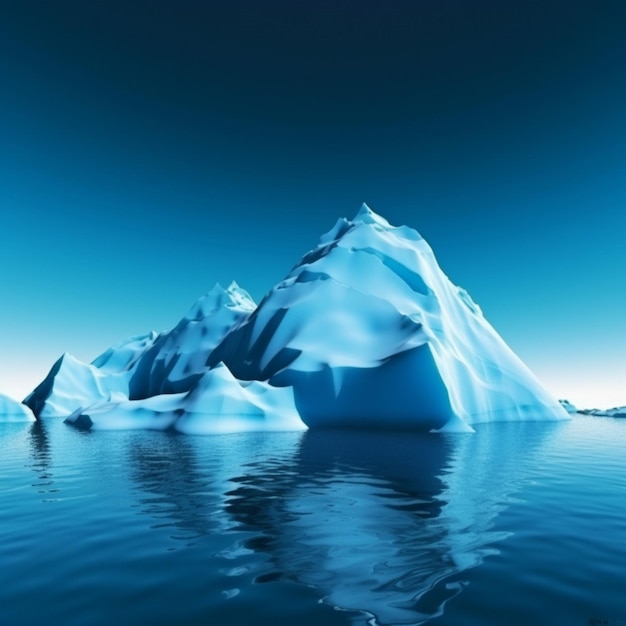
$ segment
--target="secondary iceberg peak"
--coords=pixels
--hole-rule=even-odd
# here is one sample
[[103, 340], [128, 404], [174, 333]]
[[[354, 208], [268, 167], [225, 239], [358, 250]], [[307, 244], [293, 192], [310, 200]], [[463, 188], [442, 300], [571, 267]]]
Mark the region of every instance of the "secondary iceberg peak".
[[251, 297], [234, 282], [226, 289], [217, 284], [196, 302], [176, 326], [169, 331], [160, 333], [152, 332], [125, 340], [108, 349], [89, 364], [85, 363], [66, 353], [58, 359], [45, 379], [24, 401], [39, 417], [66, 416], [76, 413], [81, 414], [90, 407], [97, 406], [99, 414], [118, 406], [125, 400], [139, 401], [163, 394], [176, 394], [189, 392], [207, 371], [206, 362], [213, 350], [230, 330], [249, 316], [256, 306]]
[[97, 428], [120, 427], [174, 428], [186, 432], [222, 432], [226, 430], [278, 430], [298, 426], [466, 431], [481, 421], [564, 419], [568, 415], [496, 333], [467, 292], [450, 281], [439, 266], [431, 248], [417, 232], [408, 226], [395, 227], [364, 204], [352, 220], [342, 218], [258, 304], [234, 282], [225, 289], [218, 284], [197, 302], [171, 331], [132, 338], [105, 352], [89, 365], [63, 358], [27, 400], [37, 415], [71, 415], [70, 423]]

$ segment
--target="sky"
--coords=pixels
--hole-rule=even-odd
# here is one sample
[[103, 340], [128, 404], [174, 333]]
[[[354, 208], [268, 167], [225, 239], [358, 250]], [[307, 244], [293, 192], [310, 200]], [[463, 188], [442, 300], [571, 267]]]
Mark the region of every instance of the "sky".
[[195, 301], [218, 281], [225, 285], [234, 279], [258, 301], [341, 216], [352, 217], [364, 201], [394, 224], [409, 224], [425, 236], [450, 280], [466, 288], [501, 335], [553, 393], [584, 407], [626, 404], [626, 36], [626, 4], [620, 1], [361, 0], [176, 2], [25, 0], [0, 5], [0, 392], [20, 399], [39, 383], [58, 356], [67, 351], [88, 362], [125, 337], [172, 327]]

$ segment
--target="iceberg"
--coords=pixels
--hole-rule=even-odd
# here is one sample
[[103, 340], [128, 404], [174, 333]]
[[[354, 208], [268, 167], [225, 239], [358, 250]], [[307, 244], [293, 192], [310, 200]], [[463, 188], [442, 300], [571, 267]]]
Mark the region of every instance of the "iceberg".
[[57, 361], [44, 381], [24, 401], [38, 417], [62, 416], [74, 425], [86, 428], [156, 428], [198, 433], [315, 428], [396, 429], [431, 431], [471, 431], [474, 424], [493, 421], [567, 419], [567, 411], [552, 397], [485, 319], [481, 310], [464, 289], [453, 284], [439, 266], [431, 248], [416, 231], [406, 226], [394, 227], [364, 204], [352, 221], [342, 218], [257, 305], [234, 281], [226, 290], [218, 285], [199, 300], [172, 330], [133, 338], [111, 348], [87, 365], [66, 354]]
[[364, 204], [353, 220], [340, 219], [332, 229], [263, 300], [251, 315], [225, 337], [209, 358], [208, 365], [223, 361], [239, 380], [267, 380], [271, 385], [293, 387], [297, 411], [308, 427], [330, 427], [437, 430], [470, 430], [473, 424], [487, 421], [565, 419], [568, 415], [489, 324], [480, 309], [465, 290], [453, 284], [441, 270], [429, 245], [416, 231], [405, 226], [394, 227]]
[[619, 407], [615, 407], [608, 409], [586, 409], [579, 412], [590, 415], [605, 417], [626, 418], [626, 406]]
[[572, 404], [569, 400], [565, 399], [559, 399], [559, 402], [564, 409], [565, 409], [567, 413], [572, 414], [579, 412], [575, 405]]
[[23, 404], [5, 395], [0, 394], [0, 422], [24, 422], [35, 421], [35, 416], [29, 408]]

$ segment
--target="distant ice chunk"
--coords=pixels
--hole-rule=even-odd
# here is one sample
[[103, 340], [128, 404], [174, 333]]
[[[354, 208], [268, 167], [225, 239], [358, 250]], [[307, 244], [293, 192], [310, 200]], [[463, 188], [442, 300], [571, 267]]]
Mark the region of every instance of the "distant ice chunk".
[[573, 414], [578, 412], [578, 409], [570, 402], [566, 399], [560, 399], [559, 402], [563, 408], [567, 411], [568, 414]]
[[0, 422], [24, 422], [35, 421], [35, 417], [30, 409], [23, 404], [5, 395], [0, 394]]
[[579, 412], [587, 414], [592, 415], [607, 417], [626, 418], [626, 406], [619, 407], [615, 407], [608, 409], [587, 409]]

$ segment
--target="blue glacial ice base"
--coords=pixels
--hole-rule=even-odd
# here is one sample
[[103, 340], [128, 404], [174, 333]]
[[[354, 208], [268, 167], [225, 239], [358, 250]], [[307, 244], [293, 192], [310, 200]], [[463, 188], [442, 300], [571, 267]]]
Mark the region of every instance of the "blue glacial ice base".
[[567, 413], [496, 333], [466, 291], [452, 284], [439, 266], [430, 247], [416, 231], [405, 226], [395, 227], [364, 205], [352, 221], [341, 219], [258, 305], [235, 282], [225, 290], [218, 285], [196, 303], [172, 331], [133, 338], [110, 349], [88, 365], [64, 354], [41, 384], [25, 400], [38, 417], [62, 416], [77, 426], [92, 428], [171, 428], [185, 432], [203, 433], [328, 427], [468, 431], [475, 422], [566, 419]]

